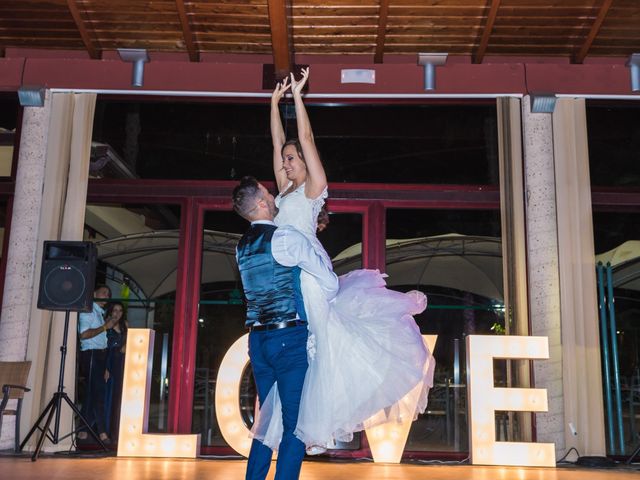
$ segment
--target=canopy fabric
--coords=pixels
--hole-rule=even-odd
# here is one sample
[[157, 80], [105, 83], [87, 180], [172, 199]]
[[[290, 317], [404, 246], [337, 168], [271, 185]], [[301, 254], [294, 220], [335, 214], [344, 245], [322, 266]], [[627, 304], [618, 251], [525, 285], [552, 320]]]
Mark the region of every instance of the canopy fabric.
[[[96, 243], [99, 260], [120, 270], [133, 279], [142, 289], [148, 298], [155, 298], [175, 290], [178, 258], [179, 230], [167, 230], [128, 235], [102, 241]], [[240, 281], [235, 260], [235, 249], [241, 235], [215, 231], [205, 230], [203, 234], [203, 246], [202, 283], [209, 283], [225, 281]]]
[[601, 254], [596, 255], [595, 259], [596, 263], [601, 262], [605, 265], [610, 262], [612, 269], [613, 287], [640, 291], [640, 241], [636, 240], [629, 240], [612, 249]]
[[[469, 292], [499, 301], [503, 301], [503, 273], [501, 239], [493, 237], [469, 236], [455, 234], [401, 240], [397, 239], [386, 240], [386, 272], [389, 276], [387, 282], [389, 286], [413, 286], [417, 288], [424, 285], [441, 286]], [[357, 244], [341, 252], [334, 260], [334, 269], [339, 275], [357, 267], [360, 261], [362, 245]]]

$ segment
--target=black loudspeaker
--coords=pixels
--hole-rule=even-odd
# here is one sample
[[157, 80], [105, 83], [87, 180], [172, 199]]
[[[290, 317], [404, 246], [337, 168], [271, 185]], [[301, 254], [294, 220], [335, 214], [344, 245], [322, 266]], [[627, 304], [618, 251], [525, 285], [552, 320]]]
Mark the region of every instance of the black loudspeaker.
[[91, 242], [69, 241], [44, 241], [43, 258], [37, 307], [41, 309], [63, 311], [91, 312], [92, 310], [97, 252], [95, 245]]

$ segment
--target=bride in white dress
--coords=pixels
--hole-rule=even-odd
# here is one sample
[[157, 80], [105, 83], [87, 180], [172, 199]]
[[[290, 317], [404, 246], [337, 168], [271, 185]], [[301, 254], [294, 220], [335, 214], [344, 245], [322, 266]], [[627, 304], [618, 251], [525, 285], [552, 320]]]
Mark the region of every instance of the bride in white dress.
[[[307, 453], [320, 453], [337, 441], [351, 441], [354, 432], [382, 423], [416, 417], [426, 409], [428, 392], [432, 384], [435, 362], [422, 339], [419, 329], [412, 316], [426, 309], [426, 297], [420, 292], [401, 293], [385, 288], [384, 276], [376, 270], [356, 270], [340, 277], [340, 290], [335, 300], [329, 303], [312, 276], [301, 273], [301, 285], [310, 334], [308, 345], [309, 366], [305, 379], [296, 434], [307, 446]], [[291, 75], [291, 85], [286, 79], [276, 87], [272, 97], [271, 128], [274, 150], [274, 170], [279, 191], [276, 201], [279, 211], [275, 221], [278, 225], [292, 225], [307, 236], [330, 265], [331, 260], [316, 236], [317, 218], [327, 196], [327, 180], [314, 141], [309, 120], [302, 100], [301, 91], [308, 78], [309, 69], [303, 69], [300, 82]], [[277, 450], [282, 433], [281, 407], [275, 386], [262, 404], [252, 434], [273, 450]], [[294, 99], [300, 140], [286, 142], [278, 106], [280, 100], [290, 86]]]

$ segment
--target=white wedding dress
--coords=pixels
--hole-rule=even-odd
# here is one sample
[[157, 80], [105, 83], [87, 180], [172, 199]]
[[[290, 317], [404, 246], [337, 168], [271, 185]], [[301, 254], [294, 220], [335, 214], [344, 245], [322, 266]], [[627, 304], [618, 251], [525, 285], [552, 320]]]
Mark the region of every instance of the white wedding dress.
[[[331, 446], [336, 441], [351, 441], [354, 432], [383, 423], [416, 417], [426, 409], [428, 392], [432, 384], [435, 362], [422, 339], [419, 329], [412, 316], [426, 309], [426, 297], [420, 292], [401, 293], [385, 288], [384, 276], [377, 270], [356, 270], [340, 277], [340, 290], [335, 300], [328, 302], [313, 277], [302, 271], [301, 284], [310, 335], [308, 345], [309, 366], [305, 379], [296, 434], [307, 446]], [[276, 201], [279, 211], [274, 222], [279, 225], [292, 225], [305, 234], [330, 265], [330, 258], [316, 236], [317, 217], [327, 195], [326, 189], [319, 198], [312, 200], [305, 198], [304, 184], [284, 197], [278, 195]], [[261, 407], [252, 431], [253, 436], [274, 450], [278, 449], [282, 434], [282, 417], [278, 390], [274, 386]]]

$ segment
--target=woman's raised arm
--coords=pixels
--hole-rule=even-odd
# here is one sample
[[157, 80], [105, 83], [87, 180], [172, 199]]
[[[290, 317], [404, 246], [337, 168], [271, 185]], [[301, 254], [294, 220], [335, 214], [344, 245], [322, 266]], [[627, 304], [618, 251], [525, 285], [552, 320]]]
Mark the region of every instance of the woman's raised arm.
[[281, 151], [286, 139], [280, 114], [279, 107], [279, 102], [291, 85], [288, 83], [289, 79], [285, 78], [282, 82], [278, 82], [272, 94], [271, 105], [270, 124], [273, 148], [273, 165], [274, 175], [279, 193], [286, 188], [288, 181], [283, 165]]
[[326, 175], [316, 147], [310, 122], [302, 98], [302, 90], [308, 79], [309, 73], [309, 68], [301, 70], [302, 78], [300, 81], [296, 81], [294, 75], [291, 73], [291, 86], [294, 99], [298, 131], [298, 136], [304, 157], [307, 169], [307, 176], [305, 188], [305, 195], [309, 198], [314, 199], [321, 195], [327, 184]]

